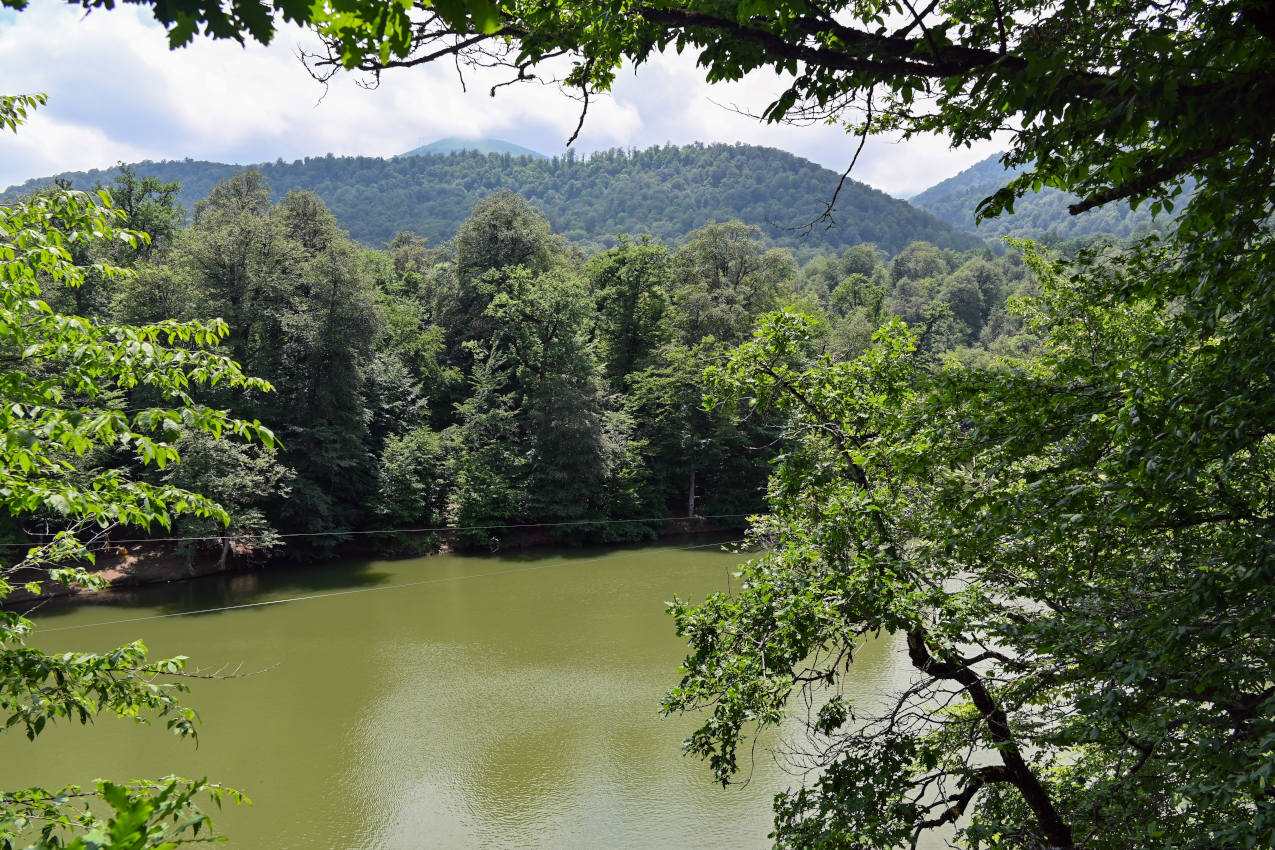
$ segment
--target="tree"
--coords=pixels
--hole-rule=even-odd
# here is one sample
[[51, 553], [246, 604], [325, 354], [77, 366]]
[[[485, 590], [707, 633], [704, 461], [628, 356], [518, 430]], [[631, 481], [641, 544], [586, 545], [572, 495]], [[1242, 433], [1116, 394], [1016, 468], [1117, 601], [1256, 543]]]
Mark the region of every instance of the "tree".
[[236, 410], [286, 423], [282, 461], [295, 472], [289, 498], [268, 514], [273, 524], [286, 531], [347, 528], [362, 516], [375, 479], [369, 435], [363, 364], [383, 327], [369, 266], [362, 252], [341, 232], [327, 208], [310, 192], [289, 192], [279, 204], [271, 204], [269, 186], [258, 172], [246, 171], [219, 183], [206, 199], [196, 204], [193, 226], [178, 239], [171, 262], [182, 269], [183, 289], [204, 308], [228, 317], [235, 331], [227, 341], [228, 350], [253, 373], [267, 377], [279, 387], [278, 394], [235, 399]]
[[[297, 488], [304, 487], [307, 501], [292, 500], [284, 506], [294, 526], [315, 531], [351, 526], [364, 512], [364, 502], [373, 487], [363, 362], [371, 357], [370, 344], [381, 328], [374, 294], [359, 250], [331, 225], [329, 234], [314, 245], [290, 282], [293, 288], [288, 306], [278, 315], [282, 337], [279, 397], [288, 412], [288, 461], [298, 472]], [[313, 196], [305, 192], [306, 207], [322, 211], [327, 223], [332, 219], [321, 205], [310, 207]], [[293, 209], [291, 192], [279, 208], [286, 217]], [[290, 240], [295, 232], [296, 221], [287, 231]]]
[[374, 510], [378, 518], [399, 525], [418, 523], [433, 524], [438, 522], [439, 496], [443, 491], [437, 473], [440, 450], [440, 441], [438, 436], [423, 426], [402, 435], [392, 435], [386, 440], [377, 464], [377, 488], [374, 500]]
[[[224, 322], [166, 321], [143, 326], [101, 323], [53, 312], [42, 299], [42, 284], [75, 287], [85, 276], [73, 257], [97, 240], [118, 240], [135, 247], [146, 235], [116, 229], [117, 213], [82, 193], [59, 191], [41, 195], [26, 203], [0, 207], [0, 348], [5, 366], [0, 375], [0, 431], [6, 439], [0, 457], [0, 496], [7, 513], [19, 518], [40, 510], [61, 519], [62, 529], [51, 539], [32, 545], [24, 557], [0, 567], [0, 602], [18, 586], [37, 591], [43, 580], [100, 588], [103, 580], [73, 563], [92, 559], [92, 540], [116, 526], [167, 527], [181, 514], [228, 520], [226, 512], [208, 498], [174, 486], [131, 479], [118, 468], [87, 468], [77, 459], [98, 447], [117, 447], [141, 464], [165, 467], [181, 461], [175, 441], [183, 433], [231, 433], [272, 443], [268, 429], [193, 402], [192, 389], [217, 383], [239, 389], [269, 390], [269, 384], [246, 376], [233, 361], [209, 351], [227, 335]], [[178, 735], [193, 735], [195, 715], [181, 700], [184, 658], [152, 661], [139, 641], [107, 653], [48, 654], [24, 645], [33, 623], [8, 609], [0, 614], [0, 704], [5, 730], [21, 730], [33, 741], [51, 721], [77, 719], [83, 723], [104, 712], [127, 717], [158, 716]], [[0, 793], [0, 847], [34, 837], [38, 846], [142, 848], [204, 839], [209, 821], [194, 805], [207, 792], [218, 800], [224, 791], [202, 781], [170, 779], [119, 784], [99, 779], [92, 789], [23, 789]], [[160, 402], [126, 412], [108, 403], [114, 392], [145, 386]], [[37, 100], [0, 96], [0, 118], [13, 127]], [[100, 799], [111, 813], [107, 817], [78, 808], [90, 796]], [[103, 264], [97, 270], [109, 278], [126, 272]]]
[[520, 266], [534, 272], [545, 271], [552, 265], [554, 253], [559, 247], [544, 216], [521, 197], [508, 191], [494, 193], [477, 204], [459, 230], [455, 240], [458, 274], [464, 282], [471, 282], [491, 271]]
[[140, 259], [150, 259], [155, 251], [164, 249], [170, 244], [183, 223], [184, 212], [176, 200], [181, 186], [175, 181], [164, 182], [152, 176], [138, 178], [132, 166], [120, 165], [120, 173], [106, 189], [110, 194], [112, 206], [123, 215], [120, 224], [123, 229], [146, 234], [146, 239], [139, 241], [137, 246], [120, 255], [119, 250], [126, 247], [123, 243], [114, 245], [117, 254], [111, 258], [119, 265]]
[[725, 348], [710, 339], [693, 347], [671, 344], [661, 349], [646, 368], [629, 374], [623, 404], [626, 413], [637, 423], [650, 500], [663, 515], [692, 517], [698, 514], [743, 514], [761, 507], [760, 493], [775, 446], [770, 436], [762, 432], [755, 421], [743, 422], [721, 410], [705, 410], [705, 366], [724, 354]]
[[747, 337], [757, 316], [778, 306], [780, 295], [795, 275], [796, 269], [791, 254], [782, 249], [763, 250], [758, 229], [733, 222], [708, 226], [697, 231], [673, 254], [671, 271], [676, 320], [684, 345], [693, 346], [707, 336], [728, 343], [736, 343]]
[[258, 172], [248, 170], [219, 183], [206, 198], [195, 205], [192, 227], [184, 233], [177, 247], [179, 263], [196, 277], [194, 289], [207, 292], [208, 306], [228, 321], [233, 333], [230, 342], [237, 357], [259, 371], [266, 363], [276, 373], [281, 355], [280, 321], [290, 304], [291, 288], [306, 254], [291, 238], [281, 217], [271, 217], [270, 188]]
[[615, 248], [597, 255], [590, 260], [588, 273], [596, 304], [596, 322], [602, 351], [601, 355], [614, 388], [621, 388], [624, 378], [671, 337], [669, 293], [670, 260], [668, 250], [645, 236], [635, 243], [621, 236], [620, 244]]
[[[533, 273], [546, 272], [552, 267], [563, 246], [552, 234], [547, 219], [522, 198], [508, 191], [493, 194], [476, 204], [455, 238], [457, 292], [449, 314], [439, 318], [439, 323], [449, 331], [450, 343], [454, 351], [462, 351], [465, 342], [489, 339], [496, 327], [487, 309], [494, 294], [500, 290], [500, 278], [509, 270], [522, 269]], [[460, 359], [468, 365], [468, 356]]]
[[[1112, 280], [1137, 281], [1156, 269], [1145, 256], [1114, 255], [1077, 267], [1028, 252], [1043, 294], [1016, 307], [1046, 343], [1040, 358], [983, 369], [951, 365], [936, 373], [916, 353], [915, 336], [896, 322], [880, 331], [875, 348], [849, 364], [811, 358], [811, 328], [797, 316], [777, 314], [715, 374], [720, 401], [749, 400], [787, 416], [793, 445], [771, 485], [771, 513], [752, 533], [772, 552], [745, 566], [741, 592], [671, 609], [692, 650], [666, 710], [709, 710], [710, 717], [687, 744], [727, 782], [738, 768], [737, 753], [752, 724], [776, 724], [796, 689], [814, 701], [807, 755], [821, 770], [812, 784], [776, 800], [776, 840], [781, 847], [906, 847], [928, 830], [948, 826], [975, 848], [1242, 848], [1275, 843], [1275, 800], [1268, 781], [1275, 730], [1270, 529], [1275, 509], [1269, 483], [1275, 452], [1268, 426], [1272, 404], [1252, 392], [1269, 374], [1269, 355], [1247, 360], [1237, 376], [1233, 344], [1202, 344], [1194, 324], [1152, 297], [1107, 306]], [[892, 634], [916, 671], [908, 686], [878, 712], [839, 687], [862, 640]]]
[[476, 352], [470, 397], [457, 405], [457, 422], [445, 434], [447, 444], [446, 475], [451, 490], [447, 512], [449, 523], [459, 527], [479, 527], [462, 533], [462, 540], [476, 545], [498, 540], [498, 536], [483, 527], [506, 522], [519, 522], [525, 507], [525, 491], [516, 484], [524, 477], [527, 464], [525, 446], [517, 427], [516, 414], [503, 372], [506, 364], [500, 353], [490, 350]]
[[168, 485], [199, 492], [213, 500], [225, 511], [227, 519], [198, 517], [179, 519], [173, 527], [177, 536], [195, 539], [183, 542], [178, 551], [184, 551], [190, 565], [205, 541], [215, 542], [219, 551], [218, 567], [225, 569], [234, 539], [241, 552], [264, 554], [283, 543], [278, 531], [263, 513], [261, 505], [275, 498], [287, 498], [295, 473], [279, 462], [277, 452], [257, 445], [222, 440], [207, 432], [181, 433], [182, 461], [163, 470], [160, 479]]
[[581, 280], [561, 272], [533, 274], [524, 266], [501, 269], [499, 287], [492, 296], [485, 315], [495, 323], [494, 345], [509, 352], [508, 386], [516, 392], [519, 425], [527, 445], [526, 506], [532, 521], [576, 521], [589, 516], [600, 517], [603, 482], [611, 471], [605, 439], [602, 382], [585, 331], [591, 305], [587, 290]]

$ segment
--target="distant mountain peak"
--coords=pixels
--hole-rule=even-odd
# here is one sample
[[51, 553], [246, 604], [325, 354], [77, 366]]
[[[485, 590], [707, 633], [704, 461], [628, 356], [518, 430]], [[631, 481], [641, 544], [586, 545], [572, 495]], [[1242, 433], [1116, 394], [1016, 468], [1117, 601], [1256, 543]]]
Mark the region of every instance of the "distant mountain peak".
[[529, 156], [535, 159], [549, 159], [545, 154], [504, 140], [491, 138], [469, 139], [448, 137], [397, 155], [395, 158], [426, 155], [442, 155], [459, 152], [475, 151], [484, 154], [510, 154], [516, 156]]

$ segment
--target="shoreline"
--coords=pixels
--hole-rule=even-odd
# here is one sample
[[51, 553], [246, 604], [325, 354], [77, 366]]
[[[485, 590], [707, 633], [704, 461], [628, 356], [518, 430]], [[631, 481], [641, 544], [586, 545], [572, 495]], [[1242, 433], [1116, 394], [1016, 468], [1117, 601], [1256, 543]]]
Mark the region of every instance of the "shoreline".
[[[12, 578], [14, 589], [0, 609], [52, 599], [89, 602], [118, 590], [183, 581], [216, 575], [268, 571], [272, 569], [295, 567], [306, 559], [285, 554], [262, 559], [260, 553], [232, 544], [224, 561], [216, 550], [196, 551], [193, 556], [180, 552], [176, 543], [154, 542], [109, 547], [107, 551], [97, 553], [97, 560], [89, 571], [108, 577], [111, 585], [99, 590], [75, 588], [44, 579], [40, 593], [33, 594], [23, 588], [24, 576], [20, 573]], [[396, 560], [449, 553], [482, 552], [483, 546], [461, 545], [456, 532], [445, 534], [405, 531], [388, 533], [378, 541], [368, 536], [356, 535], [335, 545], [328, 560], [371, 557]], [[573, 540], [541, 527], [509, 527], [505, 535], [492, 535], [491, 552], [558, 546], [604, 545], [608, 542], [591, 537]], [[744, 528], [737, 524], [723, 523], [700, 517], [665, 519], [659, 532], [653, 529], [649, 542], [671, 537], [704, 534]], [[636, 541], [609, 541], [617, 544]]]

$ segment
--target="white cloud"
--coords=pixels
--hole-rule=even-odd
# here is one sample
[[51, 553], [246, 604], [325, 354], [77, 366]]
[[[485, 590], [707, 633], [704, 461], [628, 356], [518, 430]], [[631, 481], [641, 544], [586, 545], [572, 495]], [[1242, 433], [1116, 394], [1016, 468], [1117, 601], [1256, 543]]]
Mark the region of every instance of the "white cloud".
[[[710, 85], [704, 81], [691, 56], [664, 54], [658, 62], [618, 81], [616, 98], [638, 104], [649, 143], [668, 141], [745, 142], [782, 148], [839, 172], [851, 164], [859, 140], [839, 127], [819, 124], [800, 126], [762, 123], [752, 116], [761, 113], [782, 89], [778, 77], [756, 72], [735, 83]], [[853, 178], [898, 196], [912, 195], [1003, 149], [1009, 140], [1003, 138], [967, 149], [952, 150], [948, 141], [934, 136], [901, 142], [876, 136], [870, 137], [852, 173]]]
[[[467, 73], [463, 92], [453, 68], [445, 65], [386, 73], [378, 89], [364, 90], [348, 74], [337, 77], [326, 91], [308, 75], [295, 54], [299, 42], [312, 43], [313, 36], [296, 28], [284, 28], [269, 47], [203, 40], [171, 52], [162, 31], [148, 18], [148, 10], [127, 6], [86, 16], [58, 0], [37, 0], [24, 13], [0, 16], [0, 75], [8, 92], [45, 91], [50, 103], [16, 136], [0, 137], [0, 187], [58, 171], [110, 166], [119, 160], [187, 157], [244, 163], [331, 153], [388, 156], [444, 136], [496, 136], [547, 152], [560, 152], [578, 119], [578, 105], [553, 87], [533, 84], [504, 88], [492, 99], [487, 89], [500, 78], [489, 73]], [[745, 142], [780, 147], [840, 171], [850, 161], [855, 141], [835, 127], [764, 125], [721, 104], [761, 111], [775, 91], [774, 79], [758, 74], [732, 85], [707, 85], [690, 57], [668, 54], [618, 81], [614, 95], [595, 100], [577, 146], [582, 150], [697, 141]], [[971, 151], [949, 151], [942, 139], [895, 145], [872, 139], [853, 174], [856, 178], [895, 194], [911, 194], [996, 151], [994, 144]]]
[[0, 175], [0, 186], [8, 185], [27, 177], [43, 176], [65, 170], [86, 170], [121, 161], [127, 162], [156, 157], [156, 152], [111, 139], [105, 132], [96, 128], [64, 123], [45, 115], [36, 114], [17, 136], [6, 136], [0, 140], [0, 156], [4, 160], [0, 172], [12, 173], [12, 177], [7, 181]]

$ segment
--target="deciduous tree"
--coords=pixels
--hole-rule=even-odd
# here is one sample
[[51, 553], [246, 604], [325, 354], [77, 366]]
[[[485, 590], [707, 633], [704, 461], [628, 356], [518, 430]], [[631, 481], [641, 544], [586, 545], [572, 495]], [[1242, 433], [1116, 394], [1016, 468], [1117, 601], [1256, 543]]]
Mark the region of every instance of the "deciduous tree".
[[[880, 331], [874, 348], [850, 363], [811, 358], [811, 329], [798, 317], [778, 313], [716, 373], [719, 400], [766, 407], [786, 416], [793, 446], [771, 484], [771, 513], [753, 531], [770, 553], [744, 567], [740, 592], [672, 610], [693, 651], [665, 708], [710, 712], [687, 744], [729, 782], [741, 744], [755, 726], [778, 723], [798, 690], [814, 704], [805, 756], [819, 770], [811, 783], [776, 801], [776, 839], [781, 847], [906, 847], [927, 831], [952, 826], [968, 846], [987, 848], [1242, 848], [1275, 843], [1275, 803], [1268, 780], [1275, 734], [1275, 635], [1270, 620], [1273, 547], [1271, 403], [1256, 387], [1270, 377], [1270, 357], [1231, 335], [1202, 337], [1193, 319], [1152, 297], [1109, 305], [1111, 290], [1158, 272], [1159, 255], [1112, 255], [1071, 266], [1029, 253], [1044, 292], [1016, 307], [1045, 345], [1039, 358], [934, 371], [916, 350], [916, 337], [897, 322]], [[843, 688], [864, 640], [890, 640], [915, 668], [909, 685], [885, 704]]]
[[[116, 526], [169, 527], [176, 517], [187, 514], [227, 521], [226, 511], [206, 497], [172, 485], [131, 479], [120, 469], [86, 469], [77, 459], [98, 447], [113, 447], [142, 464], [164, 468], [180, 461], [177, 439], [184, 433], [235, 434], [272, 443], [272, 435], [265, 427], [195, 403], [192, 392], [212, 384], [263, 391], [270, 385], [245, 375], [234, 362], [211, 351], [228, 334], [224, 322], [164, 321], [148, 325], [108, 324], [52, 311], [42, 297], [43, 286], [77, 286], [86, 272], [74, 259], [95, 242], [114, 240], [138, 246], [146, 235], [117, 229], [118, 214], [105, 205], [109, 198], [57, 190], [0, 210], [0, 435], [0, 505], [15, 518], [42, 511], [62, 518], [63, 530], [0, 566], [0, 602], [13, 593], [16, 583], [34, 591], [46, 580], [100, 588], [103, 580], [75, 563], [93, 559], [89, 546], [94, 537]], [[158, 716], [178, 735], [193, 735], [195, 714], [181, 700], [184, 658], [152, 661], [139, 641], [107, 653], [46, 653], [25, 645], [33, 623], [11, 610], [0, 611], [0, 730], [21, 731], [34, 740], [51, 721], [89, 721], [102, 713], [131, 717]], [[22, 789], [0, 792], [0, 847], [24, 846], [137, 848], [167, 846], [207, 837], [208, 820], [194, 804], [207, 791], [219, 799], [222, 791], [201, 781], [170, 779], [119, 784], [99, 779], [92, 788]], [[0, 96], [0, 120], [13, 127], [37, 100]], [[117, 392], [144, 386], [156, 403], [125, 411], [110, 401]], [[103, 801], [108, 814], [79, 807], [90, 797]], [[122, 269], [100, 264], [96, 271], [107, 278], [127, 274]]]

